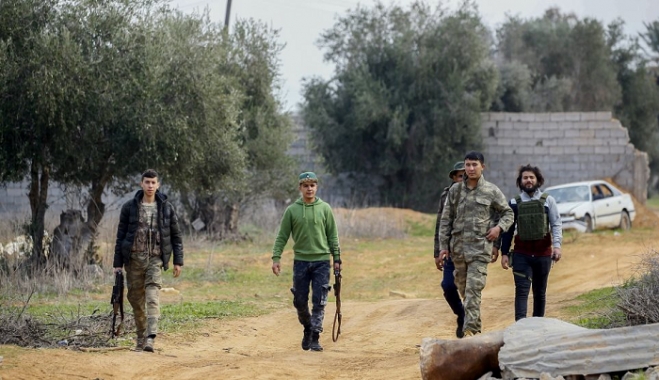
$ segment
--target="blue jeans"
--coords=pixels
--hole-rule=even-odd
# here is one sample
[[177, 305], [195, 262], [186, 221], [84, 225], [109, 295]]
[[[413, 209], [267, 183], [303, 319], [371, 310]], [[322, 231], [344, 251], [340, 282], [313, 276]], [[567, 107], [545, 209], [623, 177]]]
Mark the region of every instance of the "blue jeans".
[[527, 317], [527, 308], [529, 292], [532, 287], [533, 295], [533, 317], [543, 317], [545, 313], [546, 297], [546, 292], [549, 274], [551, 269], [552, 261], [551, 257], [547, 256], [540, 257], [514, 253], [513, 263], [512, 267], [515, 285], [515, 321]]
[[[294, 296], [293, 303], [297, 310], [299, 322], [307, 329], [319, 333], [323, 331], [324, 310], [327, 303], [328, 294], [331, 287], [329, 283], [330, 279], [330, 261], [305, 262], [305, 261], [294, 260], [293, 279], [293, 287], [290, 289]], [[310, 314], [308, 303], [309, 299], [310, 285], [312, 292], [312, 309]]]
[[454, 313], [457, 317], [464, 317], [464, 310], [462, 301], [459, 295], [457, 287], [455, 284], [454, 274], [455, 266], [450, 257], [444, 262], [443, 278], [441, 284], [441, 286], [444, 292], [444, 297]]

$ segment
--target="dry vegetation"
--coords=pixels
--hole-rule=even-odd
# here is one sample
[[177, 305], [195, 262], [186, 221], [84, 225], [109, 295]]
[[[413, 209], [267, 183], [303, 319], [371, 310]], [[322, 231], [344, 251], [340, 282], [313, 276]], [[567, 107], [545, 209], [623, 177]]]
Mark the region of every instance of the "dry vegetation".
[[[99, 235], [99, 249], [102, 260], [103, 274], [98, 276], [82, 271], [76, 272], [59, 270], [37, 275], [28, 275], [19, 270], [0, 270], [0, 343], [31, 347], [54, 347], [65, 341], [67, 346], [79, 348], [113, 346], [117, 344], [108, 334], [111, 321], [109, 293], [112, 281], [111, 268], [116, 220], [108, 217]], [[354, 300], [373, 300], [397, 294], [406, 297], [432, 298], [436, 296], [437, 289], [414, 286], [423, 283], [432, 248], [435, 216], [404, 210], [389, 208], [348, 209], [336, 208], [335, 213], [340, 229], [343, 250], [358, 269], [349, 275], [349, 297]], [[252, 242], [225, 244], [193, 236], [186, 236], [186, 264], [182, 281], [176, 283], [177, 290], [187, 293], [187, 302], [196, 302], [196, 306], [210, 300], [249, 300], [254, 298], [275, 300], [285, 294], [279, 288], [272, 290], [261, 285], [272, 281], [261, 271], [268, 266], [270, 245], [275, 233], [280, 211], [274, 208], [245, 223], [252, 226]], [[625, 324], [658, 322], [659, 256], [652, 250], [642, 262], [637, 275], [617, 290], [618, 303], [614, 305], [615, 317], [607, 318], [609, 326], [620, 325], [620, 310], [626, 313]], [[639, 216], [634, 225], [638, 235], [623, 238], [642, 239], [656, 228], [658, 219], [653, 212], [639, 205]], [[565, 240], [566, 244], [590, 245], [602, 239], [603, 235], [584, 235], [568, 233]], [[18, 222], [5, 222], [2, 231], [6, 235], [18, 230]], [[132, 329], [131, 313], [127, 313], [127, 333]], [[230, 289], [216, 287], [218, 283], [231, 285]], [[68, 308], [60, 309], [54, 304], [69, 304]], [[290, 261], [292, 255], [287, 251], [284, 258]], [[207, 317], [193, 314], [190, 319]], [[174, 303], [184, 304], [183, 297]], [[31, 310], [36, 310], [37, 317], [31, 315]], [[276, 279], [284, 284], [288, 279]]]

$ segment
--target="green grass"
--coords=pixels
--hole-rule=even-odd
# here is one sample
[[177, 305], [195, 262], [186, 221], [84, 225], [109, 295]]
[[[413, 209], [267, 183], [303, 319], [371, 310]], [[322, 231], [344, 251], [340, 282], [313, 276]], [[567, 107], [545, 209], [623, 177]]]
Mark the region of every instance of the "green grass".
[[646, 204], [647, 207], [653, 209], [659, 209], [659, 196], [654, 196], [652, 197], [647, 199]]
[[574, 317], [573, 323], [586, 328], [609, 328], [620, 324], [624, 319], [624, 314], [616, 306], [618, 299], [616, 288], [612, 287], [597, 289], [581, 295], [576, 298], [579, 303], [576, 305], [566, 307], [566, 311]]
[[408, 221], [407, 226], [407, 231], [410, 236], [421, 237], [430, 237], [434, 236], [435, 230], [435, 224], [430, 223], [423, 221], [425, 222]]
[[165, 305], [161, 307], [161, 319], [158, 327], [169, 332], [183, 332], [195, 329], [201, 325], [205, 319], [223, 319], [249, 317], [261, 315], [267, 312], [268, 308], [253, 302], [235, 301], [212, 301], [208, 302], [186, 302], [182, 303]]

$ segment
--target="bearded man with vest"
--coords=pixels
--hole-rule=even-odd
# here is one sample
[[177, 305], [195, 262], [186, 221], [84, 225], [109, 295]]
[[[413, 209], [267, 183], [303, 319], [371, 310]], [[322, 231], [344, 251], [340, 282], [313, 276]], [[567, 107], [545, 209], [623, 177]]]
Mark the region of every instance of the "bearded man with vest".
[[[554, 262], [558, 262], [561, 258], [562, 230], [562, 223], [555, 199], [551, 196], [539, 190], [544, 183], [544, 178], [539, 168], [529, 165], [520, 167], [516, 183], [522, 193], [510, 200], [509, 204], [514, 213], [514, 223], [502, 236], [501, 248], [502, 254], [501, 266], [507, 270], [511, 264], [515, 285], [515, 321], [527, 317], [528, 296], [531, 289], [533, 293], [533, 317], [543, 317], [545, 313], [546, 297], [546, 291], [549, 273]], [[514, 238], [514, 246], [511, 253], [510, 249]]]

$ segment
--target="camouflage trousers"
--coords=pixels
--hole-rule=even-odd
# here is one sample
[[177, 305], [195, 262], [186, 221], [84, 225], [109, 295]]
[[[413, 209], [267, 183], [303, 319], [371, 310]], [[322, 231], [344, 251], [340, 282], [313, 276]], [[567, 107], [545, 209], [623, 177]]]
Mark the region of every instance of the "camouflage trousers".
[[127, 288], [127, 298], [133, 309], [138, 339], [156, 335], [158, 331], [158, 321], [160, 316], [159, 293], [162, 286], [162, 269], [163, 263], [161, 257], [157, 256], [151, 256], [145, 253], [132, 252], [129, 263], [125, 265]]
[[479, 257], [466, 257], [462, 254], [452, 253], [452, 258], [455, 268], [454, 273], [455, 283], [463, 300], [465, 315], [463, 329], [464, 333], [471, 332], [475, 334], [481, 332], [481, 315], [480, 311], [481, 299], [481, 295], [486, 283], [487, 269], [489, 258], [485, 261]]

